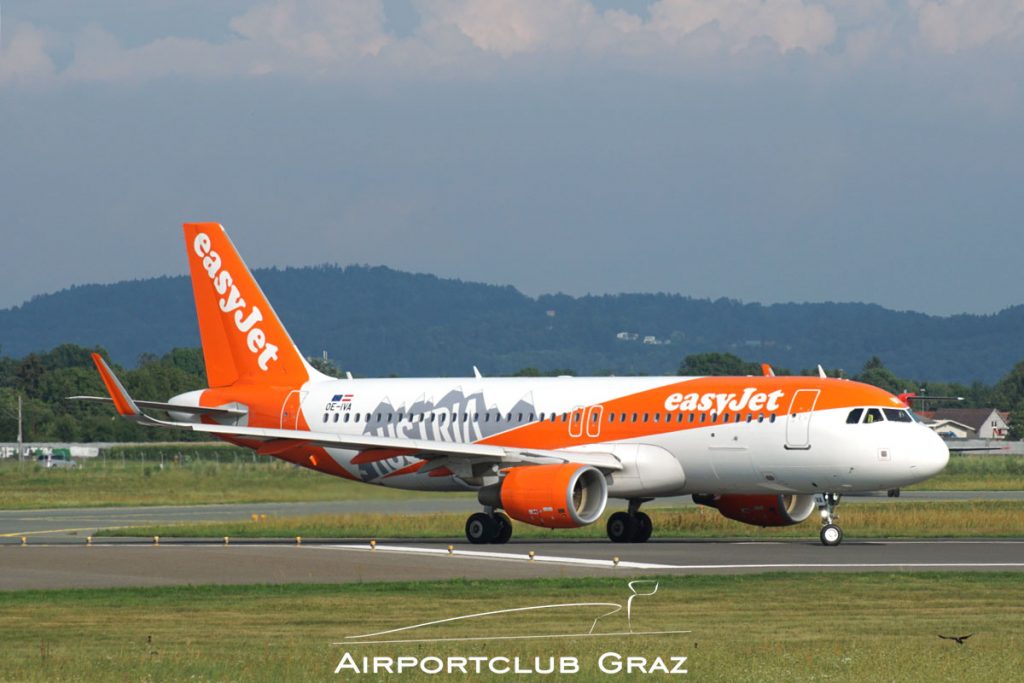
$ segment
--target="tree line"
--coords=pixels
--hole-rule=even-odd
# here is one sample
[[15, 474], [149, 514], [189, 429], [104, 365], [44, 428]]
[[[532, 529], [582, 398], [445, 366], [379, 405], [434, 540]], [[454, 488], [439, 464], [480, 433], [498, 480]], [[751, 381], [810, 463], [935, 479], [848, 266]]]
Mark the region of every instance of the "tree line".
[[[13, 442], [17, 434], [17, 398], [23, 398], [24, 441], [90, 442], [95, 441], [159, 441], [168, 439], [168, 432], [138, 426], [118, 418], [110, 405], [65, 400], [72, 395], [106, 396], [106, 392], [90, 357], [95, 351], [111, 362], [105, 348], [63, 344], [47, 352], [30, 354], [22, 358], [0, 356], [0, 441]], [[929, 401], [926, 408], [953, 407], [997, 408], [1011, 412], [1011, 437], [1024, 438], [1024, 360], [995, 384], [922, 381], [898, 376], [876, 356], [866, 361], [861, 371], [848, 378], [877, 386], [892, 393], [914, 392], [924, 396], [961, 396], [963, 402]], [[176, 348], [163, 355], [143, 354], [132, 369], [111, 363], [129, 392], [137, 398], [162, 401], [174, 395], [207, 386], [202, 351], [197, 348]], [[686, 376], [761, 375], [760, 364], [745, 361], [732, 353], [710, 352], [687, 355], [678, 367], [678, 374]], [[520, 377], [576, 375], [570, 368], [541, 369], [527, 365], [511, 375]], [[331, 376], [342, 377], [345, 372], [330, 360], [310, 358], [311, 364]], [[793, 371], [777, 367], [773, 371], [778, 375], [816, 375], [817, 368]], [[174, 432], [174, 440], [200, 440], [203, 436], [187, 432]], [[844, 374], [837, 369], [826, 369], [828, 376], [840, 377]]]

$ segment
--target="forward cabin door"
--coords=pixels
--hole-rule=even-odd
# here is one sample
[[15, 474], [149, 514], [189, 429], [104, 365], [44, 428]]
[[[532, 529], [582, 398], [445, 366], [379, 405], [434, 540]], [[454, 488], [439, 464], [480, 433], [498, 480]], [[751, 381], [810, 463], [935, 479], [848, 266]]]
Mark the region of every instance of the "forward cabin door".
[[280, 419], [280, 429], [296, 430], [301, 428], [299, 421], [301, 414], [301, 404], [308, 392], [299, 390], [292, 390], [285, 399], [282, 405]]
[[792, 398], [787, 416], [786, 429], [786, 449], [792, 449], [805, 450], [811, 447], [809, 432], [809, 428], [814, 408], [821, 391], [817, 389], [803, 389], [797, 391]]

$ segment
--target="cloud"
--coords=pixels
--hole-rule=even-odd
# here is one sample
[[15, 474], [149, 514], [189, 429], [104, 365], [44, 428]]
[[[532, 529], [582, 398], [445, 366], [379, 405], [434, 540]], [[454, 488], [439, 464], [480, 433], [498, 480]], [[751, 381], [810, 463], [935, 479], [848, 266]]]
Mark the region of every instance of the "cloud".
[[349, 58], [377, 55], [383, 48], [395, 39], [383, 29], [385, 18], [382, 4], [378, 1], [366, 2], [336, 2], [329, 0], [315, 0], [309, 1], [285, 0], [260, 4], [232, 20], [231, 26], [245, 41], [275, 48], [284, 53], [321, 63], [330, 63]]
[[1024, 45], [1024, 0], [993, 0], [989, 2], [917, 0], [653, 0], [643, 15], [619, 9], [600, 10], [591, 0], [412, 0], [420, 23], [400, 37], [389, 29], [384, 1], [266, 0], [247, 6], [229, 21], [229, 38], [218, 41], [169, 35], [139, 44], [99, 23], [75, 29], [62, 40], [75, 47], [69, 65], [56, 70], [43, 31], [22, 23], [1, 55], [0, 82], [48, 79], [122, 81], [149, 80], [162, 77], [229, 78], [277, 74], [314, 79], [340, 79], [387, 75], [408, 78], [475, 74], [505, 63], [521, 63], [545, 71], [587, 60], [598, 65], [625, 59], [630, 64], [682, 70], [728, 67], [737, 56], [754, 53], [761, 62], [796, 52], [817, 59], [852, 63], [914, 55], [957, 54], [996, 44], [1021, 53]]
[[781, 53], [799, 49], [812, 53], [817, 52], [831, 44], [836, 38], [837, 27], [834, 18], [824, 6], [799, 0], [777, 0], [773, 2], [763, 2], [759, 0], [660, 0], [651, 7], [649, 30], [661, 38], [676, 43], [704, 30], [713, 32], [721, 49], [734, 53], [749, 47], [757, 39], [767, 39], [773, 42]]
[[977, 48], [994, 43], [1010, 44], [1019, 43], [1024, 35], [1024, 0], [989, 0], [982, 2], [974, 0], [957, 0], [931, 1], [915, 0], [911, 3], [916, 9], [921, 40], [928, 49], [947, 54]]
[[47, 42], [44, 32], [29, 24], [19, 24], [5, 44], [0, 47], [0, 85], [9, 82], [33, 82], [44, 81], [52, 78], [55, 72], [55, 66], [47, 52]]

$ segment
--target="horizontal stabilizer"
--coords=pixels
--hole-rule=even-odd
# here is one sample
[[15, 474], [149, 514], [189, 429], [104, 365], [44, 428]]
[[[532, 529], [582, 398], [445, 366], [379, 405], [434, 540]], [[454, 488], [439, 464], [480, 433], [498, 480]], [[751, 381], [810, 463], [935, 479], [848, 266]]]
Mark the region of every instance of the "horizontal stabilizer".
[[[247, 411], [227, 408], [182, 405], [163, 402], [136, 400], [133, 402], [140, 408], [190, 414], [220, 416], [234, 418], [244, 416]], [[113, 403], [113, 399], [109, 397], [83, 396], [71, 396], [66, 400], [73, 400], [104, 403]]]

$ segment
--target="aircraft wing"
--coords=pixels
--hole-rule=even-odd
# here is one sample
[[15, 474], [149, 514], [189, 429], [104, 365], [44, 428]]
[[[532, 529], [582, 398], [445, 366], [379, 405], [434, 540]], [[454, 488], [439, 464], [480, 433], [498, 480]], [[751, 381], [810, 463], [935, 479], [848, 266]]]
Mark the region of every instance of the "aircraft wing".
[[[100, 355], [93, 353], [93, 360], [110, 395], [110, 400], [121, 416], [143, 426], [183, 429], [260, 443], [256, 450], [260, 454], [271, 455], [299, 445], [306, 445], [360, 451], [352, 462], [359, 464], [408, 455], [431, 461], [419, 471], [424, 473], [440, 468], [453, 461], [490, 462], [500, 466], [509, 466], [571, 462], [591, 465], [606, 472], [623, 470], [622, 462], [611, 453], [531, 449], [468, 443], [447, 442], [384, 436], [342, 434], [324, 432], [211, 424], [186, 423], [153, 418], [140, 410], [148, 403], [163, 410], [180, 410], [177, 406], [170, 408], [170, 404], [134, 401]], [[97, 397], [70, 397], [93, 400]]]

